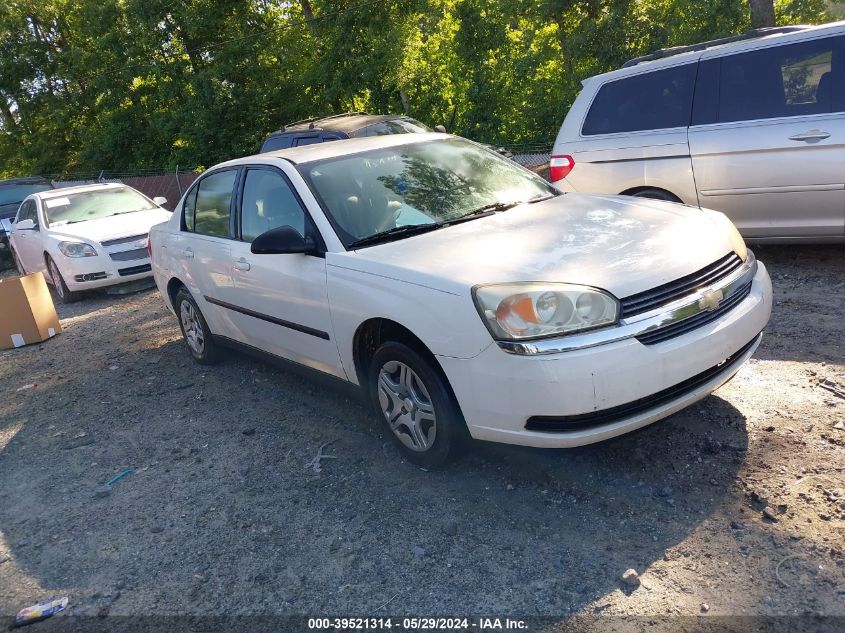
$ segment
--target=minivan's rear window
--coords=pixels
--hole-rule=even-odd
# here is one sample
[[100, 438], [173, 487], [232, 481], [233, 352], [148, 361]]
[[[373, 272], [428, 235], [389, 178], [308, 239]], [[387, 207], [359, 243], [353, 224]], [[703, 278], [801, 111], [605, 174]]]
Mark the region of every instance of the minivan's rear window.
[[587, 115], [582, 130], [582, 135], [592, 135], [683, 127], [689, 126], [697, 63], [691, 63], [608, 82], [600, 88]]

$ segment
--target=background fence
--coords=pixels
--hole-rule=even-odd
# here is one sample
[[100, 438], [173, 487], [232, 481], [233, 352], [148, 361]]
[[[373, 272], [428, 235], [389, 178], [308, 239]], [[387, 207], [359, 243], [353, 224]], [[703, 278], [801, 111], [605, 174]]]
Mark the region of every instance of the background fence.
[[48, 175], [54, 186], [59, 188], [87, 184], [110, 182], [121, 183], [131, 186], [144, 194], [151, 199], [160, 196], [166, 198], [168, 202], [164, 207], [172, 210], [178, 202], [184, 192], [194, 181], [200, 175], [200, 171], [177, 168], [173, 170], [158, 170], [154, 169], [121, 171], [107, 170], [96, 172]]

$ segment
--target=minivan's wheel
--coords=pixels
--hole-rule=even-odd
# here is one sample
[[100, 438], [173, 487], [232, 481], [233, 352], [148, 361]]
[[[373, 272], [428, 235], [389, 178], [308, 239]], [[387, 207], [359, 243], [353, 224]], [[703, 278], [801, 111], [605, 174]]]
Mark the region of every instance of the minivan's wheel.
[[47, 254], [46, 259], [49, 274], [54, 288], [62, 303], [66, 304], [74, 302], [79, 300], [81, 293], [77, 292], [73, 292], [69, 290], [57, 266], [51, 257]]
[[177, 293], [174, 302], [181, 330], [191, 356], [197, 363], [207, 365], [216, 363], [219, 359], [219, 351], [213, 340], [212, 335], [200, 310], [190, 293], [183, 286]]
[[377, 349], [371, 361], [369, 380], [371, 401], [377, 413], [386, 423], [393, 441], [408, 460], [421, 466], [436, 467], [456, 456], [464, 449], [468, 439], [468, 433], [461, 413], [440, 373], [433, 364], [411, 348], [398, 342], [387, 342]]
[[682, 201], [672, 194], [666, 191], [658, 189], [645, 189], [632, 194], [637, 197], [661, 200], [672, 202], [679, 203]]

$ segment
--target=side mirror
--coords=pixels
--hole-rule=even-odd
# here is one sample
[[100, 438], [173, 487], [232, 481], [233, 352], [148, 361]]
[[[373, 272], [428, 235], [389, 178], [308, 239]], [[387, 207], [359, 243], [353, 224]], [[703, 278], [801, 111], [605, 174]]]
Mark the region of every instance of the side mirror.
[[447, 131], [446, 127], [441, 124], [437, 124], [439, 125], [434, 126], [434, 131], [437, 132], [442, 133], [446, 133]]
[[168, 201], [166, 197], [160, 196], [157, 197], [153, 198], [153, 202], [157, 205], [162, 207], [166, 205], [167, 205]]
[[312, 240], [304, 238], [298, 231], [289, 225], [285, 225], [267, 231], [254, 239], [251, 246], [251, 253], [256, 254], [312, 254], [317, 252], [316, 246]]
[[37, 227], [32, 219], [24, 219], [14, 224], [13, 226], [15, 230], [35, 230]]

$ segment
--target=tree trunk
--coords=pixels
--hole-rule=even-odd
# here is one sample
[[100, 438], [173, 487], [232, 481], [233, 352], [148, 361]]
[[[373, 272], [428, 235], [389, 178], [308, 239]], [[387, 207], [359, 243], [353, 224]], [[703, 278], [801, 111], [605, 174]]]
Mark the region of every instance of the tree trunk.
[[775, 15], [774, 11], [773, 0], [749, 0], [751, 13], [752, 28], [771, 27], [775, 26]]
[[300, 0], [300, 5], [304, 16], [308, 24], [311, 33], [313, 38], [317, 40], [317, 31], [314, 22], [314, 14], [309, 0]]

